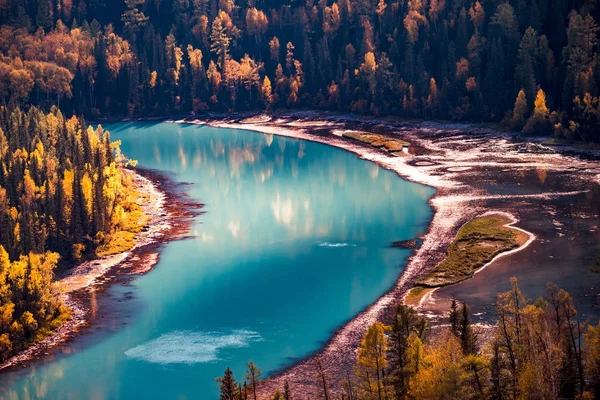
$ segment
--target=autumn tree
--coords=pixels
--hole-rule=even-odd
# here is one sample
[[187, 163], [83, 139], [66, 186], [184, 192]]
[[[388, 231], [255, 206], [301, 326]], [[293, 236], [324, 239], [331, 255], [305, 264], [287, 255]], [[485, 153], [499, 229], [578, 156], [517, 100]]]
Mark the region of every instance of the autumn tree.
[[546, 96], [544, 91], [540, 88], [537, 93], [534, 105], [534, 110], [532, 115], [527, 122], [522, 131], [528, 134], [536, 134], [541, 135], [550, 133], [552, 127], [549, 118], [549, 110], [546, 104]]
[[460, 398], [464, 397], [463, 391], [469, 390], [464, 384], [466, 377], [466, 372], [463, 366], [463, 357], [461, 347], [457, 338], [449, 332], [446, 331], [441, 334], [437, 341], [430, 346], [426, 348], [420, 368], [411, 379], [410, 384], [410, 393], [413, 398], [433, 399], [456, 398]]
[[248, 34], [254, 36], [255, 42], [259, 43], [266, 32], [268, 28], [268, 20], [264, 12], [253, 7], [247, 10], [246, 17], [246, 29]]
[[247, 365], [245, 376], [246, 381], [248, 381], [252, 390], [254, 400], [257, 400], [257, 388], [260, 378], [261, 374], [261, 370], [250, 360]]
[[358, 357], [355, 372], [358, 382], [358, 389], [362, 394], [365, 399], [376, 399], [380, 400], [388, 398], [388, 386], [385, 380], [385, 371], [387, 367], [387, 360], [386, 356], [388, 349], [387, 339], [384, 332], [390, 329], [378, 321], [369, 327], [363, 338], [358, 351]]
[[589, 383], [590, 388], [588, 393], [590, 397], [597, 398], [600, 396], [600, 323], [596, 326], [590, 325], [584, 335], [585, 351], [585, 364], [587, 376], [590, 376]]
[[516, 130], [520, 130], [524, 127], [526, 118], [527, 108], [527, 104], [525, 90], [521, 89], [518, 94], [517, 98], [515, 102], [511, 120], [510, 119], [510, 124], [512, 128]]
[[269, 109], [272, 103], [272, 89], [271, 82], [267, 76], [264, 77], [263, 83], [261, 87], [261, 98], [262, 98], [266, 108]]
[[275, 36], [269, 41], [270, 57], [272, 61], [278, 64], [279, 62], [280, 43], [278, 38]]

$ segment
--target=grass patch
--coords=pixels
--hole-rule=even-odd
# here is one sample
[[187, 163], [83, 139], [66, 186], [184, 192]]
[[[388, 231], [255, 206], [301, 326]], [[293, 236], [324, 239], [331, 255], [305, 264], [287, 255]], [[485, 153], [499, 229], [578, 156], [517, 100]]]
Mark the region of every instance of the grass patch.
[[267, 122], [271, 120], [271, 117], [267, 115], [263, 114], [264, 115], [259, 115], [242, 119], [239, 123], [245, 124], [249, 124]]
[[356, 140], [369, 145], [373, 147], [378, 148], [384, 149], [394, 154], [402, 151], [403, 147], [409, 146], [409, 143], [400, 139], [392, 138], [379, 134], [375, 134], [353, 131], [344, 132], [342, 136], [351, 139]]
[[510, 222], [507, 217], [494, 215], [474, 219], [460, 228], [455, 239], [449, 246], [446, 257], [434, 270], [416, 282], [417, 285], [425, 287], [438, 287], [453, 284], [469, 278], [474, 274], [475, 270], [490, 262], [494, 257], [501, 253], [518, 247], [525, 243], [528, 237], [525, 233], [503, 226]]
[[416, 286], [409, 291], [404, 299], [404, 303], [409, 306], [416, 307], [418, 306], [422, 298], [434, 289], [430, 288], [426, 288], [422, 286]]

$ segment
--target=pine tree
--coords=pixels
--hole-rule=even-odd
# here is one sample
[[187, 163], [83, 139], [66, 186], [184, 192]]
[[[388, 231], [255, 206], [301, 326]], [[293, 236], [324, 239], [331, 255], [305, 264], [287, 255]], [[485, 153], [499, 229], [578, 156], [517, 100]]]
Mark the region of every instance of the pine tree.
[[500, 345], [497, 341], [493, 341], [493, 353], [491, 362], [490, 367], [491, 377], [491, 381], [490, 398], [494, 400], [500, 400], [505, 398], [503, 386], [502, 371], [502, 363], [500, 353]]
[[528, 99], [534, 98], [536, 91], [536, 71], [538, 68], [538, 61], [539, 57], [538, 53], [539, 43], [538, 34], [534, 29], [530, 27], [526, 31], [523, 37], [518, 51], [516, 71], [515, 71], [517, 87], [524, 88]]
[[284, 383], [284, 388], [283, 399], [286, 400], [292, 400], [292, 395], [290, 387], [288, 382], [287, 379]]
[[449, 317], [449, 321], [451, 326], [451, 330], [454, 335], [458, 335], [459, 331], [460, 321], [460, 315], [458, 311], [458, 306], [457, 302], [453, 297], [451, 304], [451, 309]]
[[235, 393], [237, 386], [231, 370], [229, 367], [227, 367], [222, 378], [216, 378], [220, 388], [220, 400], [235, 400]]
[[249, 382], [253, 392], [253, 396], [254, 400], [257, 400], [257, 387], [260, 379], [261, 371], [252, 361], [249, 361], [247, 365], [247, 371], [246, 369], [245, 379]]
[[517, 98], [515, 102], [514, 108], [511, 120], [511, 127], [516, 130], [521, 130], [525, 123], [525, 118], [527, 111], [527, 104], [525, 90], [521, 89], [518, 94]]
[[291, 74], [291, 69], [293, 65], [294, 57], [294, 52], [295, 46], [291, 43], [293, 42], [288, 42], [286, 46], [286, 67], [288, 71], [288, 74]]
[[53, 12], [51, 2], [50, 0], [37, 0], [38, 5], [36, 19], [36, 23], [38, 27], [43, 29], [48, 30], [52, 28], [53, 22]]
[[231, 39], [227, 35], [226, 29], [221, 19], [217, 17], [213, 22], [210, 37], [211, 41], [211, 45], [210, 49], [217, 55], [219, 60], [219, 64], [224, 75], [226, 76], [226, 65], [229, 58], [229, 48]]
[[403, 305], [397, 305], [394, 312], [394, 316], [389, 337], [389, 348], [388, 355], [390, 366], [389, 374], [396, 393], [400, 396], [404, 396], [408, 390], [409, 382], [414, 370], [411, 366], [410, 356], [411, 350], [411, 342], [417, 340], [421, 341], [425, 339], [428, 327], [426, 319], [418, 315], [417, 311], [410, 307]]
[[471, 325], [469, 315], [469, 309], [466, 303], [463, 303], [461, 309], [460, 315], [460, 319], [459, 336], [464, 355], [471, 355], [476, 353], [477, 349], [477, 337]]

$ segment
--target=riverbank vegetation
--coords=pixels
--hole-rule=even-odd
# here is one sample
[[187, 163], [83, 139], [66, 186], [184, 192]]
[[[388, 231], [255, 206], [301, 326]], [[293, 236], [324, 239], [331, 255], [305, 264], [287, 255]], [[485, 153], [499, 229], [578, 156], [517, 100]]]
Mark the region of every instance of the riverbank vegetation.
[[403, 303], [410, 306], [414, 307], [418, 307], [422, 299], [429, 293], [433, 290], [433, 289], [422, 286], [416, 286], [408, 292], [404, 298]]
[[[460, 305], [453, 301], [445, 326], [430, 329], [426, 319], [409, 306], [397, 305], [389, 326], [377, 321], [368, 328], [357, 351], [353, 374], [340, 379], [319, 367], [318, 358], [315, 362], [314, 387], [319, 388], [320, 398], [356, 400], [429, 399], [520, 399], [530, 398], [549, 399], [572, 398], [591, 399], [600, 396], [600, 324], [594, 325], [582, 320], [575, 309], [572, 297], [552, 283], [548, 283], [546, 295], [533, 302], [522, 293], [515, 278], [511, 278], [511, 290], [497, 295], [496, 306], [498, 321], [483, 337], [479, 332], [486, 331], [472, 324], [467, 304]], [[218, 380], [221, 385], [221, 399], [255, 399], [247, 384], [249, 375], [243, 385], [235, 384], [223, 386], [223, 382], [236, 381], [228, 368], [224, 377]], [[284, 381], [284, 386], [273, 394], [272, 400], [294, 399], [294, 386]], [[260, 386], [260, 381], [254, 381], [253, 387]], [[330, 383], [342, 381], [337, 386]]]
[[385, 150], [393, 154], [397, 155], [402, 151], [404, 147], [409, 147], [409, 143], [400, 139], [378, 134], [374, 134], [361, 132], [348, 131], [343, 133], [343, 137], [352, 139], [363, 143], [373, 147]]
[[53, 274], [60, 261], [68, 267], [84, 260], [126, 249], [132, 245], [131, 236], [141, 229], [146, 220], [140, 207], [136, 202], [139, 197], [129, 174], [123, 169], [127, 161], [120, 153], [118, 143], [111, 142], [109, 133], [99, 126], [95, 129], [86, 126], [82, 119], [72, 117], [67, 119], [56, 107], [46, 113], [33, 106], [27, 112], [0, 106], [0, 362], [39, 339], [62, 323], [68, 316], [68, 311], [58, 298], [58, 288], [53, 286]]
[[492, 215], [473, 219], [460, 228], [455, 238], [449, 246], [445, 259], [426, 275], [416, 281], [416, 285], [426, 287], [438, 287], [453, 284], [472, 277], [475, 271], [489, 262], [500, 253], [516, 248], [524, 244], [528, 238], [525, 233], [505, 226], [511, 222], [508, 218], [501, 215]]
[[600, 132], [595, 128], [600, 120], [598, 44], [597, 36], [600, 7], [593, 0], [461, 0], [401, 1], [392, 0], [282, 1], [245, 2], [230, 0], [156, 1], [130, 0], [111, 2], [103, 0], [9, 0], [0, 3], [0, 91], [3, 103], [44, 106], [59, 105], [70, 115], [171, 115], [175, 113], [308, 107], [365, 114], [462, 121], [495, 121], [528, 134], [555, 134], [559, 138], [600, 141]]

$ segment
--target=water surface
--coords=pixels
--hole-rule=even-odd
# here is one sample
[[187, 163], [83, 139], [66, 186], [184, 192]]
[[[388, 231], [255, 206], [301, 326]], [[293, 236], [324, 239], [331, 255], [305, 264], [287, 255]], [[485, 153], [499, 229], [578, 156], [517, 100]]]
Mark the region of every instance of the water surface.
[[263, 376], [317, 350], [338, 326], [346, 322], [392, 287], [411, 252], [388, 247], [392, 241], [416, 238], [424, 232], [433, 214], [426, 201], [434, 194], [431, 188], [402, 180], [395, 174], [341, 150], [309, 142], [239, 130], [160, 123], [122, 123], [107, 126], [127, 156], [139, 160], [139, 166], [168, 172], [176, 181], [191, 183], [188, 194], [194, 199], [206, 204], [205, 214], [196, 218], [192, 231], [194, 238], [166, 244], [156, 269], [126, 285], [113, 285], [107, 292], [97, 296], [97, 325], [55, 353], [24, 369], [0, 375], [0, 398], [115, 399], [218, 398], [216, 379], [230, 365], [237, 379], [243, 379], [246, 362], [251, 359], [263, 370]]

